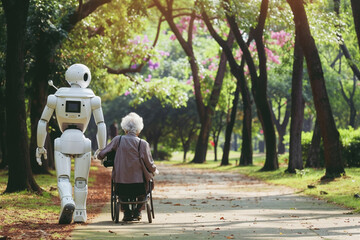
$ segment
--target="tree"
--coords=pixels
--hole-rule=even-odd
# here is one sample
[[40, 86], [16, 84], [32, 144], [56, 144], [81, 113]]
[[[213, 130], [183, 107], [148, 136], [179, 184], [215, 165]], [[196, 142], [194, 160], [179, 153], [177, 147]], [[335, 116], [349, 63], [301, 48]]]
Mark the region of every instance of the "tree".
[[[176, 15], [174, 15], [174, 11], [178, 11], [180, 9], [175, 9], [173, 5], [174, 1], [167, 1], [165, 7], [161, 4], [159, 0], [153, 0], [153, 3], [165, 18], [170, 28], [179, 42], [187, 56], [191, 68], [194, 85], [194, 89], [196, 102], [201, 125], [200, 133], [199, 135], [194, 157], [193, 162], [198, 163], [205, 163], [211, 124], [211, 118], [218, 101], [226, 68], [226, 57], [224, 53], [221, 54], [218, 70], [207, 104], [207, 106], [203, 98], [201, 90], [201, 82], [198, 63], [193, 48], [193, 30], [194, 22], [197, 17], [195, 9], [185, 8], [185, 13], [176, 13], [181, 16], [185, 15], [190, 16], [187, 32], [187, 41], [184, 37], [175, 22]], [[232, 40], [228, 38], [228, 44], [232, 45]]]
[[303, 83], [302, 85], [303, 71], [303, 52], [300, 45], [298, 36], [296, 33], [294, 51], [293, 71], [292, 75], [291, 108], [290, 138], [289, 156], [289, 160], [288, 167], [286, 171], [290, 173], [294, 173], [297, 171], [294, 169], [303, 169], [303, 165], [301, 143], [301, 137], [304, 115], [304, 110], [305, 102], [302, 93]]
[[[28, 37], [29, 41], [33, 43], [31, 48], [34, 60], [29, 70], [31, 86], [30, 107], [31, 130], [30, 149], [30, 158], [33, 169], [38, 173], [42, 172], [46, 173], [48, 172], [46, 160], [41, 168], [37, 163], [35, 157], [37, 129], [37, 125], [44, 107], [46, 103], [46, 99], [48, 94], [48, 81], [51, 74], [56, 68], [54, 67], [55, 57], [58, 49], [71, 31], [73, 30], [76, 24], [96, 10], [98, 7], [111, 1], [112, 0], [91, 0], [84, 3], [79, 0], [79, 5], [75, 7], [67, 1], [64, 1], [66, 11], [64, 12], [54, 8], [54, 2], [36, 2], [30, 7], [33, 15], [29, 16], [30, 20], [30, 24], [29, 28], [33, 30], [32, 35]], [[59, 18], [53, 19], [54, 16]], [[49, 151], [49, 155], [53, 154]]]
[[351, 0], [351, 3], [353, 16], [355, 27], [356, 32], [358, 41], [359, 48], [360, 50], [360, 5], [358, 1], [359, 0]]
[[311, 84], [315, 107], [316, 110], [324, 145], [324, 156], [326, 171], [324, 178], [332, 178], [341, 176], [341, 174], [345, 173], [343, 162], [341, 158], [341, 148], [339, 136], [332, 113], [327, 93], [320, 59], [315, 42], [311, 34], [306, 14], [302, 0], [287, 0], [287, 1], [291, 8], [294, 15], [294, 20], [296, 32], [299, 36], [300, 44], [303, 50], [306, 61]]
[[29, 0], [19, 0], [15, 1], [9, 0], [2, 0], [2, 2], [6, 18], [7, 30], [6, 70], [6, 127], [7, 152], [12, 156], [9, 160], [9, 174], [7, 187], [5, 192], [14, 192], [24, 190], [32, 190], [41, 193], [42, 191], [33, 177], [30, 165], [27, 129], [26, 120], [24, 84], [25, 64], [24, 65], [26, 20], [28, 14]]
[[183, 162], [186, 162], [186, 156], [188, 151], [190, 150], [191, 142], [196, 139], [196, 135], [199, 130], [199, 122], [198, 115], [196, 109], [196, 104], [194, 98], [190, 98], [188, 102], [186, 107], [181, 108], [172, 110], [171, 119], [171, 124], [175, 129], [175, 136], [180, 136], [181, 143], [183, 150]]
[[256, 106], [259, 119], [261, 123], [264, 133], [266, 148], [266, 156], [265, 163], [262, 169], [264, 171], [275, 170], [279, 168], [276, 147], [276, 141], [275, 130], [273, 121], [267, 96], [267, 76], [266, 57], [263, 39], [263, 33], [268, 7], [268, 1], [266, 0], [261, 1], [260, 13], [256, 27], [252, 29], [250, 36], [255, 40], [259, 61], [259, 76], [257, 73], [253, 58], [252, 57], [247, 45], [244, 40], [242, 34], [239, 29], [235, 17], [235, 13], [229, 9], [228, 1], [227, 0], [225, 6], [227, 6], [226, 12], [227, 16], [227, 20], [238, 44], [243, 52], [250, 73], [252, 85], [252, 92]]
[[[221, 165], [228, 165], [229, 161], [230, 141], [233, 128], [235, 123], [235, 119], [237, 111], [237, 108], [240, 92], [242, 96], [244, 116], [243, 120], [242, 137], [243, 138], [241, 152], [240, 160], [240, 164], [244, 165], [248, 165], [252, 164], [252, 152], [251, 129], [252, 120], [251, 107], [251, 102], [249, 90], [246, 81], [244, 71], [244, 59], [243, 57], [239, 66], [236, 61], [232, 52], [232, 48], [227, 44], [215, 30], [211, 23], [209, 18], [206, 12], [204, 6], [202, 9], [202, 15], [206, 25], [209, 31], [212, 36], [222, 48], [228, 59], [232, 75], [237, 79], [236, 88], [234, 94], [234, 98], [232, 104], [232, 108], [230, 116], [230, 120], [226, 127], [225, 136], [225, 140]], [[232, 32], [229, 34], [233, 34]]]
[[6, 106], [5, 93], [5, 59], [6, 58], [2, 56], [5, 56], [6, 44], [6, 25], [5, 23], [6, 21], [2, 6], [0, 4], [0, 61], [0, 103], [1, 101], [0, 108], [0, 163], [0, 169], [1, 169], [5, 168], [8, 164], [7, 155], [6, 140], [6, 136], [5, 132], [6, 128], [6, 117], [5, 110]]

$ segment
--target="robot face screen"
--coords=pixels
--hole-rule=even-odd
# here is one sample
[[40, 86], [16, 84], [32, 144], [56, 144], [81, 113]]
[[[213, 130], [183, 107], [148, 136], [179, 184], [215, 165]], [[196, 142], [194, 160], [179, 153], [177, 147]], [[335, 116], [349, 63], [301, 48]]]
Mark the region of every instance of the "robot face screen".
[[67, 112], [76, 113], [80, 113], [81, 111], [81, 102], [79, 101], [66, 101], [66, 106], [65, 111]]

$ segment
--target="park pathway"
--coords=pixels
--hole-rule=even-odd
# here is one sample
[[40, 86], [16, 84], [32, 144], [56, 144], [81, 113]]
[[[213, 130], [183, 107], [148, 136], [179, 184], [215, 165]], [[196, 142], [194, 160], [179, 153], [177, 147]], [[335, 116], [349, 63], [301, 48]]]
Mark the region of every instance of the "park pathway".
[[88, 224], [78, 225], [72, 233], [72, 239], [180, 239], [284, 239], [360, 239], [360, 215], [347, 214], [351, 211], [321, 201], [295, 194], [293, 190], [285, 187], [269, 185], [257, 180], [250, 179], [244, 176], [235, 173], [183, 168], [175, 166], [159, 165], [160, 175], [156, 175], [156, 184], [153, 194], [155, 217], [150, 225], [147, 221], [146, 211], [143, 212], [143, 218], [140, 222], [115, 224], [111, 220], [109, 203], [107, 204], [101, 213]]

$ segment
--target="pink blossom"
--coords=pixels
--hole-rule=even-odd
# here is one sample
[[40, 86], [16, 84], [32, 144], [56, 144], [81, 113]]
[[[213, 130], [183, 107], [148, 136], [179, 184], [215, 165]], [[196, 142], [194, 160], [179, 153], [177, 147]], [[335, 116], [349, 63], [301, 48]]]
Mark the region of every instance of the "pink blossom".
[[149, 74], [147, 78], [146, 77], [145, 82], [150, 82], [152, 77], [153, 76]]
[[161, 56], [169, 56], [170, 54], [171, 53], [167, 52], [160, 50], [159, 52]]
[[274, 55], [274, 54], [270, 49], [266, 48], [265, 49], [266, 53], [268, 58], [269, 58], [269, 60], [277, 64], [280, 64], [279, 57], [279, 56]]
[[176, 36], [175, 35], [171, 35], [170, 38], [170, 40], [176, 40]]
[[143, 43], [148, 43], [149, 41], [148, 36], [146, 35], [144, 35]]
[[130, 94], [130, 93], [127, 89], [124, 94], [126, 96]]
[[286, 33], [286, 32], [282, 30], [279, 32], [271, 32], [271, 38], [276, 40], [276, 43], [275, 44], [279, 45], [281, 47], [285, 45], [289, 40], [290, 42], [291, 37], [291, 34], [290, 33]]
[[151, 58], [148, 63], [149, 65], [149, 69], [153, 69], [152, 70], [156, 69], [161, 65], [157, 62], [155, 63], [151, 61]]

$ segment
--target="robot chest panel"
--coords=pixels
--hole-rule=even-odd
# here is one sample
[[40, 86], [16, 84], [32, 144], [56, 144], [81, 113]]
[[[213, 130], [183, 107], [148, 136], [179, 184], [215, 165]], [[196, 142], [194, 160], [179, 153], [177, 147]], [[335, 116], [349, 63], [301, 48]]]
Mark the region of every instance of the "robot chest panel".
[[60, 127], [62, 131], [69, 128], [75, 128], [80, 130], [85, 131], [90, 119], [91, 115], [91, 105], [90, 98], [64, 98], [60, 97], [57, 102], [56, 111], [56, 116]]

